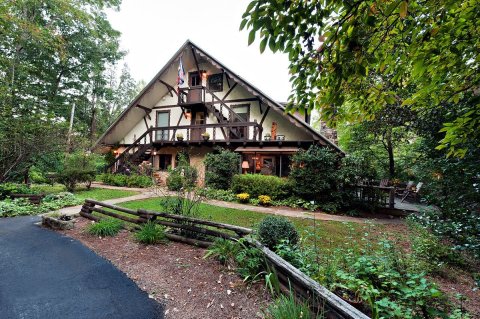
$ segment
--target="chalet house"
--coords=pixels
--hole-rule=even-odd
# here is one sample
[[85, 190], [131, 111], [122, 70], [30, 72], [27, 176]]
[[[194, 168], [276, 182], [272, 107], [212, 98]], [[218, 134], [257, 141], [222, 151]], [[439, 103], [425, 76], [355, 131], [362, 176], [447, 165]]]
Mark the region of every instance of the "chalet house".
[[138, 165], [143, 162], [148, 161], [159, 176], [164, 178], [168, 167], [175, 167], [180, 151], [188, 154], [190, 163], [199, 169], [200, 177], [204, 172], [203, 159], [206, 154], [213, 151], [218, 146], [230, 149], [241, 154], [242, 162], [239, 172], [270, 174], [281, 176], [287, 176], [289, 172], [290, 156], [300, 149], [306, 149], [312, 145], [328, 147], [343, 154], [337, 146], [309, 125], [309, 117], [286, 113], [283, 105], [273, 100], [190, 41], [186, 42], [139, 94], [96, 143], [95, 150], [105, 152], [112, 149], [116, 155], [116, 161], [109, 167], [109, 171], [120, 172], [127, 169], [128, 165]]

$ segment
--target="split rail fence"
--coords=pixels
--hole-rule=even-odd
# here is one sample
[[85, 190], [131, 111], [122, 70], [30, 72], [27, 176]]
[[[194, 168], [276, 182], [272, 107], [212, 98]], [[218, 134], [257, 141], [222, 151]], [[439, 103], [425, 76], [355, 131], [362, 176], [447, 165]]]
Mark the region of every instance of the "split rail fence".
[[[149, 221], [179, 230], [179, 234], [166, 233], [166, 235], [170, 240], [177, 241], [206, 248], [210, 246], [215, 238], [222, 238], [235, 240], [250, 234], [254, 231], [248, 228], [166, 213], [140, 209], [134, 210], [87, 199], [81, 209], [80, 215], [91, 220], [98, 221], [106, 216], [116, 218], [132, 224], [132, 228], [139, 228], [143, 224]], [[323, 309], [325, 318], [340, 319], [365, 319], [369, 317], [303, 273], [255, 239], [247, 237], [247, 242], [261, 250], [271, 269], [274, 270], [281, 284], [285, 287], [290, 287], [297, 297], [307, 300], [317, 308]], [[199, 240], [181, 234], [189, 234], [195, 233], [213, 240]]]

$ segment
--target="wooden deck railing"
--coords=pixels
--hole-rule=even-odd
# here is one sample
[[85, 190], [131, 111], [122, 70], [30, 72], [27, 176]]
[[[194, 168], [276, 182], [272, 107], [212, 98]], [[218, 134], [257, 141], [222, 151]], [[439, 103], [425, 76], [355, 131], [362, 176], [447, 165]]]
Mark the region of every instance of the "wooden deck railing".
[[394, 208], [395, 204], [395, 196], [396, 188], [387, 186], [363, 185], [355, 185], [346, 187], [350, 190], [351, 195], [358, 201], [373, 207], [381, 207]]

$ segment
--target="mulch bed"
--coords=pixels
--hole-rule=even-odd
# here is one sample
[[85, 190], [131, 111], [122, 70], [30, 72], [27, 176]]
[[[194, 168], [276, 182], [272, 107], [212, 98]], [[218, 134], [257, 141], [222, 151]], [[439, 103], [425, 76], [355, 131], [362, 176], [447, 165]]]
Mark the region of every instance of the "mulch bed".
[[203, 259], [205, 249], [174, 242], [163, 245], [148, 246], [134, 242], [131, 232], [123, 230], [115, 237], [100, 238], [86, 234], [84, 230], [90, 221], [80, 217], [73, 230], [60, 231], [65, 235], [75, 238], [97, 253], [110, 261], [119, 269], [125, 273], [143, 290], [160, 303], [164, 305], [166, 318], [186, 319], [191, 318], [262, 318], [262, 310], [268, 305], [270, 298], [262, 283], [250, 285], [245, 284], [239, 276], [216, 261], [211, 259]]

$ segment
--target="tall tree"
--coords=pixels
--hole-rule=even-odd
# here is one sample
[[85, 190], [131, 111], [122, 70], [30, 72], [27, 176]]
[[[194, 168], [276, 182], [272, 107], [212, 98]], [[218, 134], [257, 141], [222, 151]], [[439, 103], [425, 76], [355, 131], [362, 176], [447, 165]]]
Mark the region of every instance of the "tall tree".
[[69, 117], [72, 104], [81, 99], [88, 87], [91, 79], [102, 73], [106, 66], [120, 59], [123, 53], [119, 51], [118, 39], [120, 34], [111, 27], [104, 12], [105, 8], [118, 8], [121, 0], [48, 0], [42, 1], [30, 0], [0, 1], [0, 138], [2, 151], [5, 147], [13, 152], [12, 157], [0, 156], [0, 179], [5, 180], [24, 165], [9, 166], [6, 162], [11, 158], [19, 159], [18, 164], [29, 163], [36, 157], [48, 151], [50, 145], [57, 145], [57, 139], [49, 141], [50, 135], [44, 133], [61, 133], [62, 125]]
[[[480, 2], [476, 0], [430, 0], [422, 1], [414, 0], [378, 1], [374, 0], [306, 1], [276, 0], [252, 0], [246, 9], [240, 28], [250, 29], [248, 43], [253, 43], [258, 33], [260, 37], [260, 52], [268, 46], [271, 50], [289, 53], [291, 79], [294, 91], [290, 98], [290, 106], [305, 109], [319, 108], [324, 119], [333, 122], [343, 119], [359, 121], [375, 117], [378, 111], [389, 105], [400, 104], [417, 112], [418, 116], [431, 113], [432, 108], [449, 108], [454, 117], [443, 123], [443, 134], [438, 149], [448, 149], [448, 154], [462, 156], [480, 145], [480, 86]], [[400, 100], [395, 89], [408, 90], [409, 94]], [[378, 75], [388, 79], [388, 85], [381, 81], [375, 81]], [[369, 85], [373, 78], [375, 85]]]

